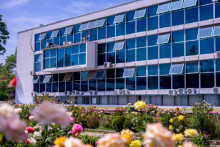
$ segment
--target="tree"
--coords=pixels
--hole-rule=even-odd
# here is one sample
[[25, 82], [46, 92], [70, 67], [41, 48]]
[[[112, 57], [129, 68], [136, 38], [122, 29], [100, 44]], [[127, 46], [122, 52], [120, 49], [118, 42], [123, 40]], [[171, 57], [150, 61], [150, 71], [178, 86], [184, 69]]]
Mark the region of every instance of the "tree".
[[5, 60], [5, 64], [1, 67], [0, 68], [0, 79], [12, 79], [15, 75], [16, 59], [16, 54], [16, 53], [9, 56], [7, 56]]
[[6, 50], [3, 45], [3, 44], [6, 45], [7, 38], [8, 40], [9, 38], [9, 33], [7, 29], [7, 24], [6, 26], [5, 22], [2, 21], [2, 15], [0, 15], [0, 55], [5, 55], [3, 54], [7, 51]]

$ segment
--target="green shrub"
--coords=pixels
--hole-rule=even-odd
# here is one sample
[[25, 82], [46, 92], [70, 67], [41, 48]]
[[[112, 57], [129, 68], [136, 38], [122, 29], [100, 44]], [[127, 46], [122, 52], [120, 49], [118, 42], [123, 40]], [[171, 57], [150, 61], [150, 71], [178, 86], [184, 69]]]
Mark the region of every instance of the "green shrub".
[[8, 99], [8, 94], [4, 92], [0, 92], [0, 101], [3, 101]]
[[108, 129], [112, 129], [112, 116], [107, 116], [105, 117], [104, 118], [103, 123], [103, 127]]
[[209, 142], [210, 138], [205, 134], [200, 134], [200, 135], [192, 140], [194, 144], [195, 144], [200, 147], [209, 147], [210, 145], [210, 140]]
[[125, 120], [125, 117], [123, 116], [116, 116], [113, 118], [112, 125], [113, 129], [118, 132], [122, 131], [123, 129], [123, 124]]
[[99, 117], [97, 113], [93, 113], [95, 114], [89, 115], [87, 116], [86, 121], [89, 128], [95, 129], [99, 127]]
[[98, 139], [97, 137], [93, 137], [86, 135], [82, 136], [81, 134], [80, 137], [80, 138], [84, 144], [89, 144], [93, 146], [96, 146], [96, 141], [97, 143]]

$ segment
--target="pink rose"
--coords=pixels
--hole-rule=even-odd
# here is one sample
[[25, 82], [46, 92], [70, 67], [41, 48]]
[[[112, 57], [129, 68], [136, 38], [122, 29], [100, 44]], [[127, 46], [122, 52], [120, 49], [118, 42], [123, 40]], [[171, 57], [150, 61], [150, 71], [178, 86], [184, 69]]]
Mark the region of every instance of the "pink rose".
[[72, 117], [70, 117], [70, 123], [74, 123], [74, 118]]
[[74, 124], [72, 128], [72, 132], [71, 132], [73, 136], [77, 136], [76, 137], [83, 131], [83, 127], [79, 124]]
[[35, 129], [34, 131], [34, 128], [30, 127], [26, 127], [26, 129], [25, 130], [29, 133], [34, 133]]

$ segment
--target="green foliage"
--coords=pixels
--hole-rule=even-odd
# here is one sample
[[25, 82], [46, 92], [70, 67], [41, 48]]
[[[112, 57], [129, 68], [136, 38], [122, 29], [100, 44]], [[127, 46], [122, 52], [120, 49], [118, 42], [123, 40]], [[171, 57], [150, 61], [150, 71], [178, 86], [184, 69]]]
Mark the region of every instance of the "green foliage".
[[3, 45], [3, 44], [6, 45], [7, 38], [8, 40], [9, 38], [9, 33], [7, 29], [7, 24], [6, 26], [5, 22], [2, 21], [2, 15], [0, 15], [0, 55], [5, 55], [3, 54], [7, 51], [6, 50]]
[[113, 116], [107, 116], [103, 118], [102, 124], [104, 128], [108, 129], [112, 129], [112, 124]]
[[86, 121], [89, 128], [95, 129], [99, 127], [99, 117], [97, 113], [90, 115], [87, 116]]
[[0, 90], [0, 101], [4, 101], [4, 100], [8, 99], [8, 94], [4, 92], [1, 92]]
[[96, 141], [97, 143], [98, 139], [97, 137], [93, 137], [86, 135], [81, 135], [79, 136], [83, 143], [85, 144], [89, 144], [93, 146], [96, 146]]
[[125, 117], [123, 116], [116, 116], [113, 118], [112, 125], [113, 129], [118, 132], [123, 130], [123, 124], [125, 120]]
[[200, 147], [209, 147], [210, 145], [210, 140], [209, 142], [210, 138], [205, 134], [200, 134], [200, 135], [192, 140], [194, 144], [195, 144]]

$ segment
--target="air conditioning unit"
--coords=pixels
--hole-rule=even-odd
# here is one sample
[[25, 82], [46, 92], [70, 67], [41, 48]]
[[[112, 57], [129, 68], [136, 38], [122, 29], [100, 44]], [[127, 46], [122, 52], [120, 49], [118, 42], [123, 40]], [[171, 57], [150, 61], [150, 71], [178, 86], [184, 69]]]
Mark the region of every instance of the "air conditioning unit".
[[220, 89], [219, 91], [220, 88], [218, 87], [214, 87], [213, 89], [213, 93], [217, 94], [218, 92], [219, 94]]
[[65, 95], [69, 96], [71, 93], [70, 91], [67, 91], [66, 90]]
[[73, 90], [72, 93], [72, 95], [78, 95], [78, 91], [77, 90]]
[[78, 92], [78, 95], [83, 95], [83, 92], [79, 91], [81, 92]]
[[63, 41], [63, 45], [67, 45], [68, 43], [68, 41]]
[[169, 89], [168, 95], [176, 95], [177, 94], [176, 90], [172, 89], [170, 91]]
[[90, 91], [90, 95], [96, 95], [98, 93], [96, 91], [92, 90]]
[[128, 95], [129, 94], [129, 90], [127, 89], [123, 89], [122, 92], [123, 95]]
[[192, 95], [196, 94], [196, 89], [194, 88], [189, 88], [185, 91], [187, 91], [187, 94]]
[[30, 75], [32, 75], [32, 76], [36, 74], [35, 71], [30, 71]]
[[220, 59], [220, 51], [217, 51], [216, 54], [216, 58]]
[[42, 92], [42, 96], [46, 96], [48, 94], [46, 92]]
[[74, 42], [71, 41], [67, 41], [67, 44], [70, 45]]
[[121, 95], [122, 94], [122, 90], [120, 89], [115, 89], [114, 92], [115, 95]]
[[47, 42], [46, 44], [46, 48], [50, 48], [53, 47], [53, 43], [51, 43]]
[[36, 97], [37, 95], [37, 93], [36, 92], [32, 92], [31, 95], [32, 97]]
[[179, 95], [185, 95], [186, 93], [186, 89], [182, 88], [179, 89], [175, 92]]
[[86, 38], [81, 38], [81, 42], [86, 42]]
[[112, 66], [111, 62], [104, 62], [104, 67], [107, 68], [111, 68]]

